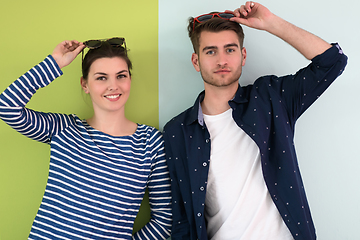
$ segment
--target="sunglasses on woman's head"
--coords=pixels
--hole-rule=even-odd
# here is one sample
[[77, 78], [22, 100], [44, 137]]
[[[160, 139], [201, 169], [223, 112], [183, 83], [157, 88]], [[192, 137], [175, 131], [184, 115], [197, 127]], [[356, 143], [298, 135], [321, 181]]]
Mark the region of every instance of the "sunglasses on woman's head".
[[125, 40], [124, 38], [114, 37], [116, 38], [104, 39], [94, 40], [90, 40], [83, 42], [84, 45], [90, 49], [95, 49], [101, 47], [103, 42], [106, 42], [110, 44], [111, 46], [116, 47], [122, 46], [124, 44], [126, 48]]
[[204, 14], [194, 18], [193, 23], [193, 31], [195, 27], [195, 22], [201, 23], [211, 19], [215, 17], [219, 17], [219, 18], [228, 20], [233, 17], [235, 17], [235, 15], [231, 13], [222, 12], [218, 13], [214, 13]]
[[[105, 39], [93, 40], [89, 40], [82, 43], [87, 47], [87, 48], [92, 49], [100, 48], [105, 41], [113, 47], [122, 47], [120, 46], [124, 45], [125, 52], [126, 51], [126, 47], [125, 38], [113, 37], [115, 38]], [[83, 60], [84, 51], [82, 51], [82, 58]]]

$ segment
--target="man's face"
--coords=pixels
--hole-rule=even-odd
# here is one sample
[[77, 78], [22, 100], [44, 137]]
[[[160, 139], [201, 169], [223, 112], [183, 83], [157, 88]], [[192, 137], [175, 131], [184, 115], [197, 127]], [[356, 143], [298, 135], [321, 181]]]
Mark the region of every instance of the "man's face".
[[237, 85], [242, 71], [242, 66], [245, 66], [246, 52], [246, 48], [241, 48], [237, 34], [231, 30], [224, 30], [226, 31], [216, 32], [203, 31], [200, 36], [199, 41], [199, 53], [197, 54], [193, 53], [192, 58], [192, 62], [196, 71], [200, 72], [205, 83], [216, 87], [224, 87], [235, 84]]

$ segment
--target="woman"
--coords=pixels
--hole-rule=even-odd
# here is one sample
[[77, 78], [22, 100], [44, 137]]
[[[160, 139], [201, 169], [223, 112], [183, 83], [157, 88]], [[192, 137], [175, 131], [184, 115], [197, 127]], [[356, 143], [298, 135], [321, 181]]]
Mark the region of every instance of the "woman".
[[[132, 122], [125, 117], [124, 107], [130, 93], [131, 79], [131, 62], [128, 58], [124, 38], [114, 38], [104, 41], [99, 40], [82, 43], [75, 41], [65, 41], [56, 46], [52, 54], [13, 83], [0, 96], [0, 117], [17, 131], [35, 140], [47, 143], [51, 146], [49, 176], [42, 202], [32, 226], [29, 239], [162, 239], [168, 238], [171, 225], [171, 209], [170, 182], [164, 154], [162, 135], [155, 128]], [[71, 63], [87, 45], [90, 49], [83, 60], [81, 84], [84, 91], [90, 95], [95, 113], [90, 119], [82, 120], [75, 115], [71, 115], [37, 112], [24, 107], [39, 87], [45, 87], [62, 74], [61, 69]], [[145, 192], [148, 187], [152, 219], [149, 223], [132, 237], [133, 224]]]

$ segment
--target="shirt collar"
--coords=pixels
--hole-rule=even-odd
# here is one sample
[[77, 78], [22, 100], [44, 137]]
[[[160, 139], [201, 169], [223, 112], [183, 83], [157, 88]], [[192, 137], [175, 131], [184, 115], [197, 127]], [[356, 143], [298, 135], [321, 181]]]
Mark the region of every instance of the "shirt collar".
[[[205, 95], [205, 91], [202, 91], [198, 96], [193, 106], [190, 110], [189, 114], [189, 118], [187, 118], [186, 123], [188, 126], [196, 121], [202, 126], [204, 125], [204, 119], [201, 106], [201, 102], [203, 101]], [[230, 100], [229, 103], [233, 101], [234, 102], [240, 104], [240, 103], [244, 103], [248, 101], [245, 97], [243, 88], [242, 88], [239, 84], [238, 89], [233, 99]]]
[[236, 93], [233, 99], [232, 99], [228, 102], [234, 102], [239, 104], [242, 103], [248, 102], [248, 99], [246, 98], [244, 89], [239, 85]]
[[205, 95], [205, 91], [202, 91], [198, 96], [193, 106], [190, 110], [189, 112], [189, 116], [186, 120], [186, 125], [189, 125], [195, 122], [196, 120], [202, 127], [203, 125], [204, 120], [203, 119], [203, 115], [201, 105], [200, 103], [203, 101]]

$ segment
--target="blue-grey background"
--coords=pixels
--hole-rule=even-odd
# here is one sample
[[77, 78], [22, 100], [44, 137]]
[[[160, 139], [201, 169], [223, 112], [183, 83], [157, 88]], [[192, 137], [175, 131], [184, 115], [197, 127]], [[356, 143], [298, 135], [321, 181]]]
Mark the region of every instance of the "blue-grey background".
[[[265, 0], [260, 2], [276, 14], [290, 22], [315, 34], [329, 42], [339, 42], [349, 59], [347, 67], [345, 71], [322, 96], [297, 122], [295, 141], [299, 162], [319, 240], [348, 240], [360, 239], [358, 232], [360, 225], [360, 178], [358, 174], [360, 167], [359, 145], [360, 141], [360, 107], [359, 81], [360, 55], [359, 45], [360, 35], [358, 30], [360, 21], [359, 11], [360, 2], [353, 0], [344, 1], [326, 0]], [[195, 71], [190, 61], [192, 48], [186, 29], [188, 16], [195, 16], [212, 11], [233, 10], [245, 2], [234, 0], [221, 1], [215, 0], [159, 0], [159, 119], [161, 128], [173, 117], [193, 104], [198, 94], [203, 88], [203, 84], [200, 74]], [[281, 75], [294, 73], [310, 62], [286, 43], [268, 33], [244, 27], [245, 37], [245, 45], [248, 55], [240, 82], [243, 85], [251, 83], [259, 76], [267, 74]]]

